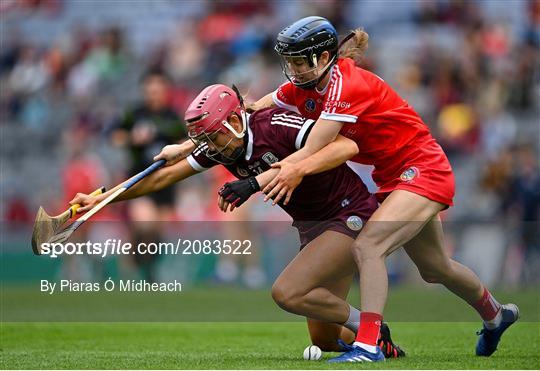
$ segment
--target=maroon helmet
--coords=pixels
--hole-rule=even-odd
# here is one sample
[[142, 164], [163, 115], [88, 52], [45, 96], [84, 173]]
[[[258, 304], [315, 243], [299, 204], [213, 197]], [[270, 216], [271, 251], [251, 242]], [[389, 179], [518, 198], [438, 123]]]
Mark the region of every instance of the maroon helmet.
[[[229, 163], [234, 162], [238, 156], [232, 158], [223, 154], [223, 150], [236, 138], [242, 138], [245, 133], [245, 113], [242, 100], [236, 88], [233, 89], [222, 84], [216, 84], [207, 87], [194, 99], [185, 112], [185, 121], [187, 126], [189, 138], [198, 146], [203, 146], [208, 143], [213, 143], [216, 133], [231, 133], [234, 135], [226, 145], [220, 148], [214, 145], [215, 151], [210, 152], [207, 146], [207, 155], [222, 163]], [[243, 124], [242, 130], [238, 132], [229, 124], [228, 120], [232, 114], [237, 114]]]

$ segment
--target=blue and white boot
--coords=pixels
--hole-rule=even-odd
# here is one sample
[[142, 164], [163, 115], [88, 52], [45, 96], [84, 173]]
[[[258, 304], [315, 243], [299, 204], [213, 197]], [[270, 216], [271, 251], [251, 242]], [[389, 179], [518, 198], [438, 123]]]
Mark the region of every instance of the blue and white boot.
[[333, 358], [327, 361], [330, 363], [358, 362], [376, 362], [385, 361], [385, 356], [381, 350], [377, 345], [375, 354], [370, 352], [358, 346], [354, 345], [350, 345], [340, 342], [340, 346], [342, 347], [345, 352], [339, 356]]
[[476, 355], [489, 357], [497, 350], [497, 346], [505, 330], [518, 320], [519, 316], [519, 308], [514, 304], [504, 304], [501, 309], [502, 321], [498, 327], [490, 330], [484, 325], [482, 330], [476, 333], [480, 335], [476, 347]]

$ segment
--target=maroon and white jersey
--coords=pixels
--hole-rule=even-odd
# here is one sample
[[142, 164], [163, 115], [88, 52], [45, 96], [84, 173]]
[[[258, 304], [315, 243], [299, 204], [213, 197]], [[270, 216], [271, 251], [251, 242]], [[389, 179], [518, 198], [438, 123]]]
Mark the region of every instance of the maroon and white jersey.
[[[288, 205], [279, 204], [294, 220], [293, 225], [299, 227], [299, 222], [316, 221], [341, 221], [352, 226], [351, 230], [359, 230], [376, 208], [377, 203], [357, 174], [345, 164], [328, 171], [305, 177], [302, 182], [294, 191]], [[303, 147], [314, 124], [314, 120], [304, 118], [298, 114], [281, 108], [268, 108], [254, 113], [248, 116], [246, 148], [244, 153], [233, 165], [223, 165], [234, 175], [239, 179], [255, 176], [269, 169], [271, 164], [282, 160]], [[196, 171], [203, 171], [220, 163], [208, 158], [205, 154], [205, 148], [198, 148], [186, 159]]]

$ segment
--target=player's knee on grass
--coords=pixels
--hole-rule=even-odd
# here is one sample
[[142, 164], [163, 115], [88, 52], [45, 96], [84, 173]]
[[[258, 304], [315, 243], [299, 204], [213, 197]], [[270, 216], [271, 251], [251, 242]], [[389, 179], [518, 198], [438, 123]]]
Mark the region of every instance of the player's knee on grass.
[[311, 340], [313, 345], [315, 345], [319, 347], [322, 351], [329, 352], [339, 352], [341, 349], [337, 342], [338, 338], [337, 337], [331, 338], [333, 339], [321, 337], [319, 339], [318, 337], [314, 338], [312, 336]]
[[350, 330], [342, 325], [320, 322], [310, 324], [309, 328], [311, 341], [313, 345], [317, 345], [322, 351], [332, 352], [342, 351], [341, 347], [338, 345], [337, 340], [340, 339], [349, 344], [353, 342], [355, 338], [355, 334]]

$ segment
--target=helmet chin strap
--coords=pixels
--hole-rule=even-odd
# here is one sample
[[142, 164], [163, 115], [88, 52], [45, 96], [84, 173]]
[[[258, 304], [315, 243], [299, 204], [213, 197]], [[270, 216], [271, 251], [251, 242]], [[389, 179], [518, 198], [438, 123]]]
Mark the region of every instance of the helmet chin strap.
[[[315, 89], [319, 82], [323, 80], [328, 72], [330, 68], [334, 63], [336, 59], [335, 55], [326, 65], [321, 71], [321, 75], [318, 77], [314, 79], [302, 84], [297, 86], [303, 89], [310, 90]], [[313, 55], [313, 60], [314, 68], [317, 68], [318, 64], [318, 61], [316, 55]]]
[[225, 119], [222, 123], [224, 127], [225, 127], [231, 132], [232, 132], [235, 137], [239, 139], [243, 138], [245, 135], [246, 128], [246, 124], [245, 111], [241, 110], [240, 113], [241, 113], [241, 117], [240, 117], [242, 124], [242, 128], [240, 132], [236, 131], [233, 126], [228, 123]]
[[323, 79], [326, 75], [328, 73], [329, 69], [334, 63], [336, 59], [336, 56], [333, 56], [332, 58], [326, 65], [322, 70], [321, 72], [322, 72], [321, 76], [318, 79], [319, 81]]
[[[245, 138], [246, 132], [247, 118], [245, 110], [240, 110], [241, 116], [242, 128], [240, 132], [235, 130], [233, 126], [229, 123], [227, 121], [223, 121], [223, 126], [227, 128], [237, 139]], [[231, 154], [224, 157], [229, 158], [230, 162], [222, 162], [225, 164], [230, 164], [237, 160], [245, 151], [245, 146], [241, 145], [234, 149]]]

